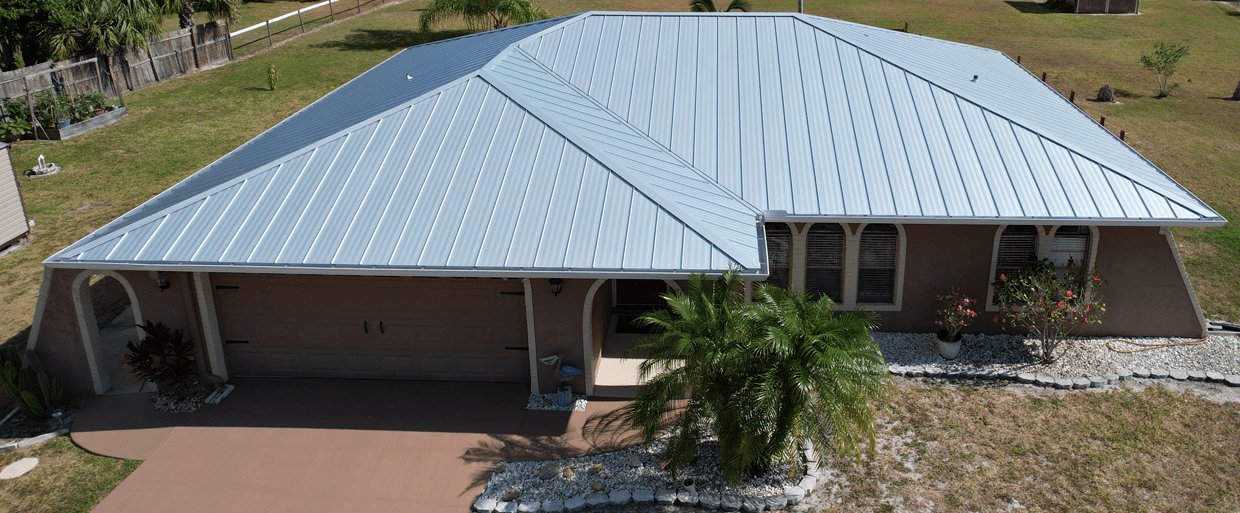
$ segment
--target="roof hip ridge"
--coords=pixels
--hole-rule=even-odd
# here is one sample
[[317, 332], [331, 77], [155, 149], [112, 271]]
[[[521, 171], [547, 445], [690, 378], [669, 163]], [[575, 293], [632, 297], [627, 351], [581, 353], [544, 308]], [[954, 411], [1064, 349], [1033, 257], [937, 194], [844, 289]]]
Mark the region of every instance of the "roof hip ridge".
[[732, 191], [728, 189], [673, 151], [658, 141], [652, 138], [649, 134], [633, 125], [625, 118], [617, 114], [588, 93], [582, 90], [570, 81], [549, 68], [535, 57], [513, 44], [512, 50], [519, 52], [545, 71], [558, 79], [566, 86], [580, 94], [590, 102], [600, 109], [606, 112], [624, 126], [655, 145], [678, 163], [691, 170], [711, 185], [734, 200], [744, 205], [755, 213], [762, 211]]
[[[1034, 129], [1026, 122], [1018, 120], [980, 103], [953, 88], [944, 85], [868, 49], [851, 38], [840, 35], [805, 19], [808, 15], [798, 14], [795, 18], [805, 24], [851, 46], [856, 49], [946, 92], [965, 102], [1030, 132], [1038, 137], [1051, 142], [1097, 165], [1104, 170], [1112, 172], [1165, 197], [1169, 201], [1173, 202], [1203, 217], [1218, 216], [1218, 214], [1181, 184], [1135, 149], [1104, 128], [1105, 132], [1148, 165], [1165, 176], [1175, 185], [1177, 189], [1170, 189], [1161, 184], [1155, 184], [1124, 171], [1118, 166], [1107, 162], [1085, 149]], [[1001, 55], [1009, 61], [1015, 63], [1007, 54], [998, 50], [914, 34], [906, 34], [995, 53]], [[1077, 106], [1070, 102], [1046, 83], [1039, 81], [1042, 85], [1064, 102], [1068, 102], [1078, 113], [1094, 121]], [[1169, 192], [1185, 193], [1199, 204], [1195, 206], [1184, 205], [1178, 198], [1170, 197]], [[873, 29], [882, 28], [829, 18], [823, 18]], [[1037, 79], [1029, 70], [1017, 64], [1024, 72]], [[1204, 205], [1210, 214], [1200, 211]]]
[[499, 57], [507, 58], [515, 53], [528, 60], [550, 77], [573, 91], [641, 138], [653, 143], [663, 154], [674, 158], [676, 163], [690, 170], [709, 186], [717, 190], [755, 216], [760, 212], [757, 208], [737, 196], [654, 140], [649, 135], [633, 126], [560, 75], [551, 70], [527, 52], [513, 45], [499, 54], [497, 59], [479, 71], [479, 76], [571, 143], [580, 147], [592, 158], [599, 161], [605, 168], [619, 176], [661, 208], [683, 223], [716, 247], [729, 258], [738, 263], [747, 261], [741, 248], [709, 228], [703, 219], [685, 213], [683, 208], [666, 198], [651, 185], [634, 177], [634, 173], [603, 152], [598, 151], [578, 134], [568, 129], [522, 95], [516, 92], [493, 71], [494, 65], [500, 62]]

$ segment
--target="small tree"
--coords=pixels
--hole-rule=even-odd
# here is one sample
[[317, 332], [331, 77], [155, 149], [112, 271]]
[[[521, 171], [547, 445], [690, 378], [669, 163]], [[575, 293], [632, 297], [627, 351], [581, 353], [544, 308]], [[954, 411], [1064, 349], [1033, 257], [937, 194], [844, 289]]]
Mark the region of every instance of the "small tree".
[[1169, 45], [1159, 41], [1155, 46], [1153, 55], [1142, 55], [1140, 61], [1143, 66], [1156, 74], [1159, 84], [1159, 98], [1170, 96], [1171, 91], [1179, 87], [1178, 83], [1169, 83], [1169, 79], [1177, 70], [1180, 59], [1188, 55], [1189, 51], [1187, 45]]
[[[885, 401], [889, 380], [884, 361], [869, 334], [877, 317], [869, 312], [834, 313], [834, 304], [827, 296], [815, 299], [806, 294], [758, 284], [751, 304], [743, 300], [740, 276], [730, 271], [717, 279], [695, 274], [690, 280], [688, 292], [664, 295], [669, 308], [643, 315], [640, 321], [659, 330], [657, 335], [638, 341], [630, 351], [649, 353], [639, 369], [643, 380], [649, 379], [623, 414], [650, 442], [671, 419], [674, 424], [666, 453], [667, 470], [674, 475], [697, 455], [698, 446], [712, 428], [718, 440], [721, 472], [728, 481], [738, 482], [741, 471], [758, 475], [773, 464], [795, 455], [802, 443], [811, 444], [821, 455], [832, 451], [851, 455], [866, 440], [872, 449], [875, 431], [874, 409]], [[682, 400], [684, 391], [692, 391], [692, 397]]]
[[269, 86], [269, 90], [274, 91], [276, 88], [280, 79], [279, 73], [274, 64], [269, 64], [267, 71], [267, 81]]
[[1098, 276], [1078, 267], [1070, 260], [1065, 269], [1059, 269], [1048, 259], [1028, 261], [1014, 277], [1001, 274], [994, 284], [996, 299], [1000, 307], [1003, 323], [1007, 326], [1025, 330], [1038, 341], [1042, 360], [1049, 363], [1055, 360], [1057, 348], [1064, 343], [1074, 330], [1083, 324], [1099, 324], [1106, 307], [1095, 290], [1103, 284]]

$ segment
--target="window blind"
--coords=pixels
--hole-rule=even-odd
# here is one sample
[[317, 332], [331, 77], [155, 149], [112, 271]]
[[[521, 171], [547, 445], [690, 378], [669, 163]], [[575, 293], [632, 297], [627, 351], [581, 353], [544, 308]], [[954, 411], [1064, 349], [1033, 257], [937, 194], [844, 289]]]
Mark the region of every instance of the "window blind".
[[1037, 232], [1034, 226], [1008, 226], [1000, 236], [996, 265], [995, 280], [1001, 274], [1010, 274], [1020, 270], [1027, 260], [1036, 258], [1037, 250]]
[[837, 303], [842, 301], [843, 268], [845, 237], [845, 232], [839, 224], [829, 223], [820, 223], [812, 226], [807, 234], [806, 290], [812, 294], [824, 294]]
[[1087, 226], [1063, 226], [1056, 231], [1053, 240], [1050, 259], [1058, 267], [1065, 267], [1071, 259], [1078, 266], [1087, 266], [1087, 253], [1090, 242], [1090, 232]]
[[790, 227], [785, 223], [765, 223], [769, 269], [769, 275], [765, 282], [770, 285], [787, 288], [789, 284], [790, 256], [791, 255], [792, 235]]
[[860, 238], [858, 273], [857, 302], [867, 304], [885, 304], [894, 303], [894, 295], [898, 245], [898, 229], [892, 224], [876, 224], [867, 226], [863, 231]]

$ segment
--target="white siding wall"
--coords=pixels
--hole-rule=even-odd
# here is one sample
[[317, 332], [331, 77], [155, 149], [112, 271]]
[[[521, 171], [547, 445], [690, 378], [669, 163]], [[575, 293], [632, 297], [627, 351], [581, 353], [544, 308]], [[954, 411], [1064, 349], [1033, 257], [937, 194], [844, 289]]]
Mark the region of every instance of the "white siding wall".
[[26, 234], [28, 230], [28, 226], [11, 159], [8, 146], [0, 144], [0, 247]]

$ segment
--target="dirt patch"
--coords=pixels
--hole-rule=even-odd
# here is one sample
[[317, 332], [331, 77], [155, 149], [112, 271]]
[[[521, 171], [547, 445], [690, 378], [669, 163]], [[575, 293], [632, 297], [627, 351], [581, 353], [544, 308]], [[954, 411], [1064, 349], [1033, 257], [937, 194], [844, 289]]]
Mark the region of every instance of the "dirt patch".
[[1071, 392], [1017, 384], [983, 387], [930, 384], [921, 379], [896, 378], [898, 390], [881, 422], [875, 453], [858, 461], [834, 459], [818, 488], [797, 510], [813, 511], [1174, 511], [1189, 510], [1236, 511], [1240, 504], [1240, 485], [1232, 475], [1240, 460], [1240, 390], [1211, 383], [1135, 380], [1105, 389]]

